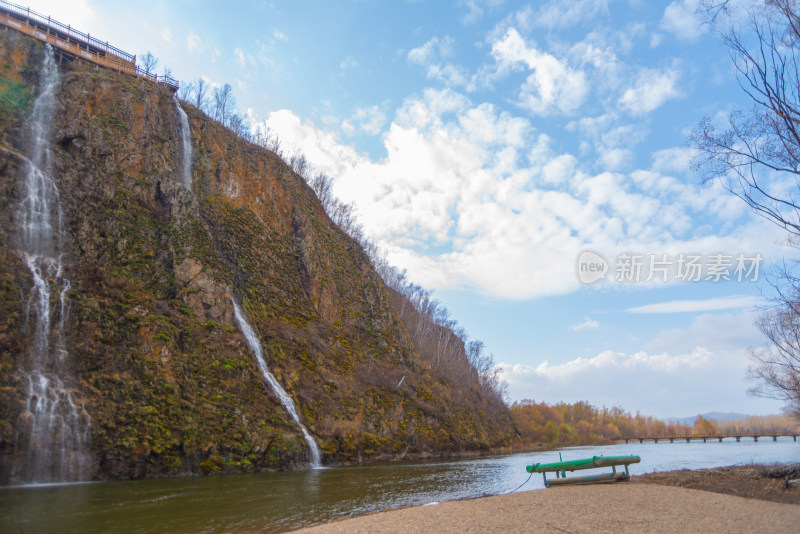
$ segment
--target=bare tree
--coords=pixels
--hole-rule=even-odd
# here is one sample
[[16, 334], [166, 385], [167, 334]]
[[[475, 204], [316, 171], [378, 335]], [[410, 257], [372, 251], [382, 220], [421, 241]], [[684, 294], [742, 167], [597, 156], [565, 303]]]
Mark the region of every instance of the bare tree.
[[159, 62], [159, 60], [149, 51], [141, 57], [141, 64], [140, 68], [145, 74], [150, 75], [154, 75]]
[[770, 346], [750, 350], [751, 365], [748, 369], [748, 377], [757, 384], [749, 391], [754, 395], [778, 399], [787, 402], [786, 411], [795, 416], [800, 416], [800, 314], [797, 309], [798, 295], [785, 301], [784, 306], [777, 307], [762, 314], [757, 325], [770, 341]]
[[[693, 167], [704, 175], [704, 180], [719, 180], [725, 188], [748, 204], [755, 212], [785, 229], [796, 243], [800, 235], [800, 18], [797, 13], [797, 0], [768, 0], [746, 13], [744, 30], [736, 27], [733, 4], [726, 0], [704, 0], [702, 4], [709, 22], [717, 28], [726, 23], [721, 37], [730, 51], [740, 86], [752, 103], [748, 110], [735, 109], [729, 116], [729, 128], [719, 133], [710, 117], [704, 118], [689, 138], [689, 143], [699, 154], [693, 161]], [[751, 394], [785, 400], [789, 410], [800, 418], [800, 285], [790, 269], [784, 269], [777, 275], [775, 306], [762, 314], [757, 324], [770, 342], [768, 346], [750, 350], [751, 365], [747, 374], [756, 385], [749, 390]]]
[[329, 210], [332, 203], [335, 199], [332, 190], [332, 181], [329, 176], [323, 173], [318, 173], [309, 183], [309, 185], [312, 189], [321, 203], [326, 212]]
[[249, 127], [247, 122], [245, 116], [234, 111], [229, 114], [227, 127], [235, 134], [239, 137], [245, 140], [250, 141]]
[[[772, 0], [750, 11], [747, 18], [748, 34], [731, 26], [722, 36], [731, 53], [740, 86], [753, 102], [749, 110], [734, 110], [729, 117], [729, 128], [719, 133], [710, 117], [704, 118], [689, 138], [689, 144], [700, 153], [693, 161], [693, 167], [702, 173], [706, 181], [718, 180], [732, 193], [743, 200], [758, 213], [795, 235], [800, 235], [800, 111], [800, 19], [796, 13], [796, 0]], [[728, 2], [707, 2], [708, 6], [717, 8], [712, 14], [715, 18], [729, 14]], [[792, 187], [787, 190], [786, 179], [792, 180]]]
[[311, 177], [311, 170], [310, 165], [303, 153], [298, 151], [290, 157], [289, 164], [293, 171], [301, 177], [307, 182], [309, 182]]
[[278, 135], [272, 129], [268, 127], [265, 120], [262, 127], [259, 131], [254, 142], [261, 147], [271, 151], [279, 157], [283, 159], [283, 153], [282, 144]]
[[713, 26], [721, 19], [730, 16], [731, 12], [730, 0], [701, 0], [698, 7], [698, 11], [706, 18], [707, 23]]
[[232, 87], [228, 82], [221, 87], [215, 88], [213, 93], [214, 105], [214, 119], [218, 121], [227, 127], [229, 124], [229, 118], [234, 112], [236, 106], [236, 102], [232, 92]]
[[194, 106], [201, 110], [205, 112], [207, 101], [208, 85], [203, 78], [197, 78], [195, 83], [194, 96]]
[[179, 86], [178, 90], [177, 95], [179, 99], [185, 102], [189, 102], [192, 95], [194, 91], [194, 83], [182, 81]]

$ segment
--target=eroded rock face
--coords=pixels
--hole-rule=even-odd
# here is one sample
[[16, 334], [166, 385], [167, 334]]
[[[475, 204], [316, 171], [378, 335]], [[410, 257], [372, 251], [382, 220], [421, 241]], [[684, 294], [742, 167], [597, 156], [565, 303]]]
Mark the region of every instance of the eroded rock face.
[[222, 286], [215, 282], [213, 278], [206, 274], [200, 261], [194, 258], [186, 258], [175, 267], [175, 274], [176, 282], [181, 288], [183, 295], [183, 300], [200, 320], [224, 323], [231, 323], [233, 319], [231, 302], [234, 295], [231, 285]]
[[[311, 433], [318, 439], [327, 461], [355, 461], [404, 454], [436, 454], [485, 449], [508, 441], [511, 427], [508, 411], [466, 387], [433, 379], [415, 355], [389, 294], [361, 247], [330, 222], [310, 188], [275, 155], [239, 139], [193, 107], [184, 104], [192, 134], [192, 189], [183, 186], [180, 123], [173, 99], [163, 87], [83, 63], [64, 63], [52, 130], [53, 164], [64, 214], [71, 311], [67, 339], [81, 399], [92, 419], [93, 478], [129, 478], [226, 471], [249, 471], [297, 466], [309, 459], [304, 439], [267, 386], [233, 319], [232, 297], [242, 302], [264, 347], [270, 368], [295, 401]], [[16, 456], [14, 422], [25, 394], [17, 360], [30, 335], [25, 328], [25, 295], [30, 281], [14, 247], [14, 207], [18, 201], [17, 177], [24, 162], [25, 139], [19, 134], [37, 84], [35, 72], [42, 53], [41, 45], [10, 30], [0, 33], [0, 142], [0, 484], [11, 481]]]

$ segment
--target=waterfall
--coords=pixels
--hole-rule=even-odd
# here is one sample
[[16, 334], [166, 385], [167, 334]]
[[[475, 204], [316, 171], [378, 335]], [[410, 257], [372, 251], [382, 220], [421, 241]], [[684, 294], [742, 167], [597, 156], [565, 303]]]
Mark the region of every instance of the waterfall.
[[22, 363], [22, 371], [27, 379], [27, 398], [19, 420], [17, 444], [25, 453], [24, 465], [18, 470], [18, 476], [27, 482], [77, 481], [87, 478], [91, 460], [86, 450], [91, 426], [90, 418], [75, 395], [75, 380], [68, 368], [70, 363], [64, 332], [69, 312], [68, 294], [71, 286], [64, 274], [62, 259], [63, 222], [58, 189], [51, 174], [52, 157], [48, 140], [59, 82], [59, 75], [52, 48], [45, 44], [45, 53], [40, 72], [40, 88], [33, 105], [29, 126], [29, 158], [19, 180], [20, 201], [17, 212], [19, 235], [19, 252], [32, 277], [32, 286], [26, 302], [26, 329], [33, 335]]
[[174, 99], [180, 119], [183, 154], [183, 170], [182, 181], [185, 186], [191, 188], [192, 182], [191, 172], [192, 156], [191, 133], [188, 118], [179, 101], [176, 94]]
[[260, 368], [265, 379], [279, 398], [283, 405], [300, 428], [305, 439], [309, 447], [311, 455], [311, 468], [317, 468], [321, 466], [321, 455], [319, 447], [302, 422], [293, 400], [282, 387], [274, 376], [268, 369], [264, 356], [261, 344], [255, 332], [247, 321], [241, 308], [237, 302], [233, 300], [235, 316], [240, 328], [257, 359]]

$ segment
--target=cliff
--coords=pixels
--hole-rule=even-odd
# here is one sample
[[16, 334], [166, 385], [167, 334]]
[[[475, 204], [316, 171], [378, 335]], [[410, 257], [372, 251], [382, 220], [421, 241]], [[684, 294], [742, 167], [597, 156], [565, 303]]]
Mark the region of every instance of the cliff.
[[[89, 418], [89, 479], [128, 478], [291, 468], [308, 461], [308, 449], [299, 430], [268, 385], [234, 319], [232, 299], [241, 302], [263, 346], [270, 369], [295, 402], [309, 430], [319, 443], [326, 463], [448, 454], [490, 449], [508, 443], [513, 427], [508, 409], [472, 383], [435, 375], [415, 350], [390, 294], [360, 246], [330, 221], [310, 188], [276, 155], [240, 139], [195, 108], [182, 103], [189, 120], [192, 148], [191, 189], [181, 183], [182, 164], [181, 125], [175, 100], [164, 87], [78, 61], [62, 62], [49, 139], [53, 180], [57, 186], [62, 216], [64, 278], [69, 280], [63, 329], [66, 368], [75, 379], [70, 391]], [[30, 326], [31, 276], [18, 249], [20, 188], [30, 142], [25, 132], [38, 86], [44, 45], [12, 31], [0, 31], [0, 483], [24, 480], [24, 442], [20, 434], [31, 387], [21, 360], [34, 335]]]

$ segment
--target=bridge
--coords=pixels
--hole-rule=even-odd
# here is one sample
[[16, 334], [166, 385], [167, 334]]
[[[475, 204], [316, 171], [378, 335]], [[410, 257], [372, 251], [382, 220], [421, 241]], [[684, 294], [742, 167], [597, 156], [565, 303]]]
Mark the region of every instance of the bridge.
[[164, 85], [174, 92], [178, 89], [178, 81], [168, 76], [161, 76], [144, 71], [136, 65], [136, 56], [123, 51], [60, 22], [19, 5], [0, 0], [0, 25], [16, 30], [50, 44], [66, 59], [80, 59]]
[[693, 440], [701, 440], [705, 442], [716, 439], [720, 442], [724, 439], [735, 438], [736, 442], [740, 442], [742, 438], [750, 438], [757, 442], [760, 437], [771, 437], [773, 441], [777, 441], [777, 437], [791, 437], [796, 442], [800, 432], [769, 432], [753, 432], [705, 434], [694, 435], [672, 436], [667, 435], [627, 437], [619, 438], [627, 444], [631, 441], [638, 441], [643, 444], [646, 441], [652, 441], [656, 443], [660, 441], [668, 441], [672, 443], [676, 440], [680, 441], [684, 440], [688, 443]]

